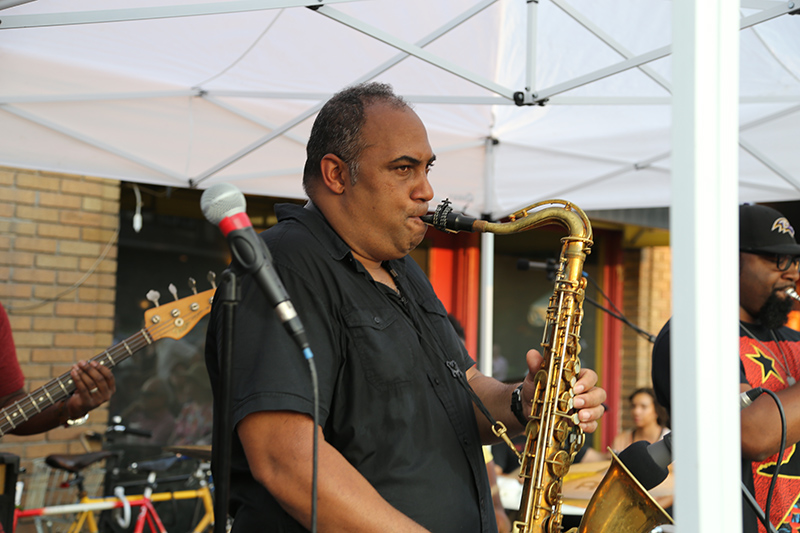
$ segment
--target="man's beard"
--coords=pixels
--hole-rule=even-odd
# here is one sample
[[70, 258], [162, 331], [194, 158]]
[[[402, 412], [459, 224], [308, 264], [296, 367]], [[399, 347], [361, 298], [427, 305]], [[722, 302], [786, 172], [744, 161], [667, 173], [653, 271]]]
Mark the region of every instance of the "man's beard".
[[757, 317], [760, 323], [765, 327], [769, 329], [776, 329], [784, 325], [788, 319], [788, 315], [793, 307], [793, 299], [786, 297], [779, 297], [776, 292], [772, 292], [764, 304], [759, 311]]

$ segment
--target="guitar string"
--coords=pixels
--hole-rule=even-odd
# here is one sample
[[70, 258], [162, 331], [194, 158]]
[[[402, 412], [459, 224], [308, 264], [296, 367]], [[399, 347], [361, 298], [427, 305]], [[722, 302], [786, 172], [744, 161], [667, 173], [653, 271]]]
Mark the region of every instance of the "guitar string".
[[[70, 375], [67, 373], [52, 380], [32, 393], [0, 411], [0, 436], [4, 435], [8, 430], [16, 427], [11, 417], [16, 418], [18, 412], [24, 419], [21, 423], [64, 398], [74, 391], [75, 384], [67, 382], [66, 386], [61, 380]], [[163, 322], [151, 327], [145, 327], [116, 345], [91, 358], [90, 361], [98, 361], [105, 356], [107, 362], [111, 362], [113, 367], [147, 346], [161, 339], [163, 335], [174, 327], [174, 322]], [[34, 398], [40, 390], [46, 395], [37, 402]], [[42, 408], [37, 407], [46, 402], [50, 403]], [[205, 316], [207, 312], [198, 317], [198, 321]], [[74, 388], [68, 391], [66, 387]], [[193, 318], [191, 314], [186, 318]], [[117, 353], [111, 354], [115, 349]]]

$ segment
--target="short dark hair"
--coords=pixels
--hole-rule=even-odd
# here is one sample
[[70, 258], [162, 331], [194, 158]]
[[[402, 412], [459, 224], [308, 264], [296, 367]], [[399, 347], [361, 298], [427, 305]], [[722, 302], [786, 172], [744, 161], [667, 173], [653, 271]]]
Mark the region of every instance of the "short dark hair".
[[357, 178], [360, 155], [365, 147], [361, 138], [361, 131], [366, 121], [366, 109], [372, 104], [383, 103], [400, 108], [409, 108], [408, 104], [400, 97], [395, 95], [390, 85], [373, 82], [349, 87], [335, 94], [320, 110], [314, 122], [306, 149], [307, 155], [303, 178], [303, 188], [311, 199], [314, 187], [321, 176], [321, 161], [326, 154], [334, 154], [347, 163], [353, 185]]
[[669, 427], [669, 416], [666, 410], [658, 401], [656, 397], [655, 392], [651, 387], [643, 387], [637, 389], [630, 394], [629, 401], [632, 403], [635, 396], [642, 394], [647, 394], [652, 398], [653, 404], [657, 417], [657, 422], [660, 427]]

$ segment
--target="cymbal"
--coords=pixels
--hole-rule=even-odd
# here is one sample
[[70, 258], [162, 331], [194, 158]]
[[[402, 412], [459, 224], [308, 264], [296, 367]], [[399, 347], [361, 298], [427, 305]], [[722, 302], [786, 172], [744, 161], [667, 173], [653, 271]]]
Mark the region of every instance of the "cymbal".
[[184, 445], [182, 446], [172, 446], [164, 447], [163, 450], [174, 453], [178, 453], [189, 457], [203, 461], [211, 461], [212, 455], [212, 445]]

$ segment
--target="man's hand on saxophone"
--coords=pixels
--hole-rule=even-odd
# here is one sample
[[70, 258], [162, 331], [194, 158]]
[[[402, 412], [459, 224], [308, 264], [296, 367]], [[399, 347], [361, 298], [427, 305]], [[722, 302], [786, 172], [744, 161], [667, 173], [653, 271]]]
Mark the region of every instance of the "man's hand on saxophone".
[[[474, 366], [467, 371], [466, 375], [472, 387], [497, 420], [501, 421], [508, 428], [510, 436], [519, 435], [526, 427], [511, 408], [517, 388], [522, 384], [520, 409], [526, 418], [530, 415], [535, 388], [534, 377], [541, 367], [543, 357], [537, 350], [531, 349], [525, 354], [529, 372], [521, 384], [506, 384], [484, 375]], [[589, 433], [594, 432], [597, 428], [597, 422], [605, 411], [602, 405], [606, 398], [606, 390], [596, 386], [598, 379], [597, 373], [590, 369], [582, 369], [574, 388], [576, 395], [573, 402], [583, 431]], [[476, 416], [484, 443], [493, 443], [498, 441], [485, 418], [476, 408]]]
[[[580, 428], [587, 433], [593, 433], [597, 428], [597, 421], [603, 416], [605, 409], [602, 404], [606, 399], [606, 391], [597, 386], [598, 376], [593, 370], [584, 367], [580, 372], [576, 383], [573, 389], [575, 396], [573, 402], [574, 407], [577, 411]], [[541, 367], [543, 356], [536, 350], [532, 349], [527, 352], [526, 357], [529, 370], [522, 384], [522, 393], [523, 411], [526, 417], [530, 414], [535, 388], [535, 382], [534, 377]]]

